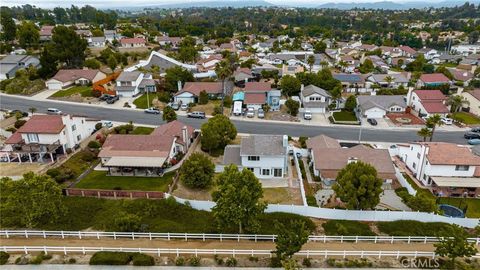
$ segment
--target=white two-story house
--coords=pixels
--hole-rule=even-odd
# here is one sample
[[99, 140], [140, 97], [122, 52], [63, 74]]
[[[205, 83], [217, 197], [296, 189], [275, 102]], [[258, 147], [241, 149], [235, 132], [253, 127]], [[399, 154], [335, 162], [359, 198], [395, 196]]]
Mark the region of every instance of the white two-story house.
[[2, 150], [2, 156], [9, 162], [21, 162], [23, 161], [32, 162], [36, 161], [41, 162], [49, 161], [54, 162], [61, 155], [65, 154], [69, 148], [71, 149], [78, 145], [94, 131], [97, 121], [81, 117], [66, 115], [34, 115], [10, 137], [5, 142], [6, 146]]
[[472, 153], [469, 147], [449, 143], [433, 142], [420, 142], [416, 143], [398, 145], [398, 155], [412, 173], [415, 178], [424, 185], [431, 188], [432, 192], [439, 196], [480, 196], [480, 157]]
[[313, 113], [325, 113], [329, 106], [331, 102], [331, 96], [329, 92], [321, 88], [314, 85], [309, 85], [304, 87], [303, 83], [301, 86], [301, 94], [302, 104], [305, 110], [308, 110]]
[[116, 78], [116, 85], [115, 89], [117, 93], [120, 97], [132, 97], [136, 96], [141, 93], [147, 92], [155, 92], [156, 90], [155, 82], [153, 79], [151, 74], [146, 74], [139, 71], [124, 71]]
[[257, 178], [262, 179], [269, 179], [282, 178], [287, 174], [288, 166], [288, 136], [268, 135], [254, 135], [243, 138], [240, 145], [229, 145], [225, 148], [223, 164], [219, 170], [220, 171], [226, 166], [233, 164], [237, 165], [241, 169], [246, 168], [254, 173]]

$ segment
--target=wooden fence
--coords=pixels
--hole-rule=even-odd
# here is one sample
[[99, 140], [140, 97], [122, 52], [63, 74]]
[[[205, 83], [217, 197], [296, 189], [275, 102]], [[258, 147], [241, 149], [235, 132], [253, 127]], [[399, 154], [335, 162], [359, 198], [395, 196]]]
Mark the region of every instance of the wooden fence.
[[127, 198], [134, 199], [138, 198], [155, 199], [163, 199], [165, 196], [163, 192], [151, 191], [135, 191], [113, 190], [87, 189], [70, 188], [64, 188], [63, 192], [65, 196], [73, 196], [88, 197], [105, 198], [122, 199]]

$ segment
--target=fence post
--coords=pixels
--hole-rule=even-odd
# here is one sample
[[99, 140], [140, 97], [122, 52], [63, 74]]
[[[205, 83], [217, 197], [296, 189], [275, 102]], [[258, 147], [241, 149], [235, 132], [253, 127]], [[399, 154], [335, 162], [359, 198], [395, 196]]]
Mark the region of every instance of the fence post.
[[134, 234], [134, 232], [131, 233], [132, 237], [132, 241], [133, 240], [135, 239]]
[[394, 236], [391, 236], [391, 244], [393, 244], [394, 240]]
[[6, 230], [5, 233], [6, 234], [6, 238], [9, 238], [8, 230]]
[[424, 239], [424, 244], [428, 243], [427, 242], [427, 236], [425, 236]]
[[157, 248], [157, 254], [159, 258], [161, 254], [160, 253], [160, 248]]
[[46, 239], [46, 233], [47, 232], [43, 231], [43, 238]]
[[220, 240], [222, 243], [222, 232], [220, 235]]
[[85, 247], [82, 247], [82, 252], [84, 256], [86, 254]]
[[116, 232], [113, 232], [114, 241], [115, 240], [118, 238], [116, 236]]
[[275, 242], [275, 235], [272, 235], [272, 242]]
[[196, 258], [198, 254], [197, 253], [197, 249], [195, 249], [195, 256]]
[[44, 253], [47, 254], [48, 254], [46, 246], [42, 247], [44, 248]]
[[237, 242], [240, 242], [240, 234], [237, 234]]
[[355, 238], [355, 243], [358, 243], [358, 234]]
[[26, 246], [24, 246], [24, 250], [25, 254], [28, 254], [28, 251]]
[[179, 249], [177, 247], [176, 252], [177, 257], [179, 257]]
[[203, 238], [203, 241], [205, 241], [205, 233], [202, 234]]
[[328, 250], [325, 250], [325, 254], [324, 257], [327, 258], [328, 256]]
[[168, 231], [167, 236], [167, 240], [170, 241], [170, 233]]
[[80, 230], [78, 233], [79, 239], [82, 239]]
[[400, 251], [397, 251], [397, 255], [396, 258], [399, 259], [400, 255]]
[[186, 241], [188, 241], [188, 238], [187, 233], [184, 233], [185, 242]]
[[29, 231], [25, 230], [25, 236], [28, 240], [28, 232]]
[[67, 250], [65, 246], [64, 249], [64, 255], [67, 255]]
[[64, 231], [62, 229], [61, 234], [63, 240], [64, 238]]
[[100, 239], [100, 235], [98, 231], [96, 234], [97, 235], [97, 239]]
[[326, 235], [323, 236], [324, 241], [322, 242], [326, 243]]
[[411, 236], [408, 236], [408, 244], [410, 244], [411, 240]]
[[361, 258], [364, 258], [364, 251], [362, 249], [361, 254]]
[[417, 255], [418, 251], [415, 251], [414, 259], [415, 258], [417, 258]]
[[379, 257], [377, 258], [381, 259], [382, 251], [380, 249], [379, 253]]
[[150, 231], [149, 236], [149, 240], [152, 240], [152, 233]]
[[[257, 235], [255, 233], [255, 237], [254, 238], [256, 243], [257, 241]], [[253, 255], [252, 254], [252, 256], [253, 256]]]
[[307, 250], [307, 258], [309, 258], [309, 251], [311, 250]]
[[344, 238], [342, 234], [341, 239], [341, 243], [343, 243], [343, 238]]
[[233, 258], [235, 258], [235, 249], [233, 249], [232, 252]]
[[346, 250], [344, 250], [343, 253], [343, 258], [346, 258]]
[[377, 243], [377, 240], [378, 236], [375, 236], [374, 244], [375, 243]]

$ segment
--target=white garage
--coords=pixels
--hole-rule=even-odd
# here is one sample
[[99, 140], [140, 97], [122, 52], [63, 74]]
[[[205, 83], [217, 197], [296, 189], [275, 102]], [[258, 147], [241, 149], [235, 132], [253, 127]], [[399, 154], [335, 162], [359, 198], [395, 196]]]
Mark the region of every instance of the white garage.
[[189, 92], [183, 92], [174, 96], [174, 102], [178, 104], [186, 104], [195, 103], [196, 99], [196, 96], [193, 94]]
[[49, 79], [51, 80], [46, 81], [46, 85], [49, 90], [59, 90], [63, 89], [64, 85], [64, 83], [54, 79]]
[[379, 95], [381, 96], [373, 95], [361, 95], [357, 97], [358, 110], [359, 109], [363, 117], [376, 119], [383, 118], [389, 112], [398, 112], [396, 113], [404, 112], [406, 108], [406, 104], [404, 96], [400, 95]]
[[377, 107], [373, 107], [363, 112], [362, 115], [366, 118], [373, 118], [375, 119], [382, 118], [386, 115], [386, 111], [384, 109]]

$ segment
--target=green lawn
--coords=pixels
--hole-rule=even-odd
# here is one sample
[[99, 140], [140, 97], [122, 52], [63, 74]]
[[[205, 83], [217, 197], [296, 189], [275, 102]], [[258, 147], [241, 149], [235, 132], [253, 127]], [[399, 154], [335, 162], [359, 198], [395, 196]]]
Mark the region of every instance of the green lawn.
[[98, 161], [96, 154], [88, 150], [80, 150], [69, 158], [68, 160], [58, 167], [47, 170], [47, 174], [54, 178], [57, 182], [61, 183], [67, 181], [72, 181], [76, 179], [82, 173]]
[[131, 134], [140, 135], [148, 135], [152, 133], [154, 129], [155, 128], [146, 127], [138, 126], [140, 127], [135, 127], [135, 128], [131, 133]]
[[336, 122], [337, 121], [357, 121], [357, 119], [355, 115], [355, 113], [346, 111], [342, 111], [338, 112], [333, 112], [333, 116]]
[[458, 112], [453, 114], [453, 119], [454, 119], [468, 125], [473, 125], [480, 124], [480, 118], [472, 114], [465, 112]]
[[438, 203], [441, 204], [447, 204], [452, 205], [461, 209], [467, 208], [466, 216], [470, 218], [480, 218], [480, 199], [468, 198], [449, 198], [443, 197], [445, 198], [439, 198]]
[[414, 181], [414, 180], [409, 177], [410, 176], [405, 173], [402, 174], [407, 181], [418, 193], [423, 193], [425, 196], [435, 199], [437, 198], [427, 189], [423, 189], [419, 187], [418, 186]]
[[[135, 104], [137, 108], [144, 109], [148, 108], [147, 99], [147, 95], [145, 94], [144, 94], [140, 96], [133, 101], [133, 104]], [[152, 101], [156, 96], [156, 94], [154, 93], [149, 93], [148, 95], [149, 101], [151, 107], [152, 105]]]
[[152, 191], [161, 191], [165, 192], [168, 191], [168, 186], [172, 181], [175, 172], [167, 173], [161, 177], [148, 177], [126, 176], [108, 176], [106, 171], [92, 171], [75, 186], [76, 188], [97, 189], [105, 189], [110, 190], [114, 189], [129, 190]]
[[75, 94], [79, 94], [83, 97], [92, 97], [92, 87], [90, 86], [75, 86], [65, 90], [60, 90], [55, 93], [49, 97], [66, 97], [71, 96]]

